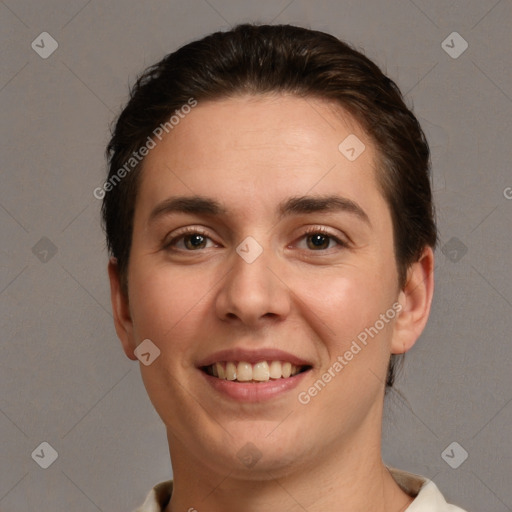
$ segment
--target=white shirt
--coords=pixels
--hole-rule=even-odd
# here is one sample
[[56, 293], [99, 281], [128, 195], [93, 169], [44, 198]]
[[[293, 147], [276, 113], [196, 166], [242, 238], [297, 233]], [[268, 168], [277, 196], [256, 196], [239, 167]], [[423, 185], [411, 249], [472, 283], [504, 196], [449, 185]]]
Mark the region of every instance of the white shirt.
[[[414, 500], [404, 512], [465, 512], [464, 510], [454, 505], [448, 504], [443, 497], [436, 485], [431, 481], [420, 476], [411, 474], [397, 469], [389, 468], [391, 474], [399, 486], [408, 494], [416, 498]], [[134, 512], [162, 512], [169, 502], [172, 492], [172, 479], [158, 484], [150, 491], [141, 507], [137, 508]]]

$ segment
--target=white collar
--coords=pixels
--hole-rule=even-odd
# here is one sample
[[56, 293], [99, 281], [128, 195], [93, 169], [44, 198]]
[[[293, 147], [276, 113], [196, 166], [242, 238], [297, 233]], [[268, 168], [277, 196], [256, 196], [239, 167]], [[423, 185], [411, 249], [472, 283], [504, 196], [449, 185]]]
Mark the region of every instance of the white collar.
[[[463, 509], [447, 503], [437, 487], [433, 482], [423, 477], [393, 468], [388, 468], [393, 478], [402, 489], [406, 493], [415, 498], [405, 512], [465, 512]], [[173, 483], [172, 479], [158, 484], [149, 492], [142, 506], [133, 512], [162, 512], [169, 502], [172, 493]]]

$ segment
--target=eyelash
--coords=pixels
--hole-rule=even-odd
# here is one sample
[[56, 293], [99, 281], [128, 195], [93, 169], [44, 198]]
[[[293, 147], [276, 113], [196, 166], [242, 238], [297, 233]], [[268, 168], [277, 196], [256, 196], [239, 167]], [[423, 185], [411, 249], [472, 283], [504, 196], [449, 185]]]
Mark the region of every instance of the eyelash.
[[[348, 243], [334, 235], [330, 231], [323, 227], [310, 227], [312, 228], [307, 228], [300, 238], [301, 239], [306, 238], [309, 236], [319, 234], [328, 238], [336, 243], [340, 247], [344, 248], [348, 247]], [[333, 248], [326, 249], [317, 251], [311, 250], [311, 252], [324, 252], [329, 250]]]
[[[189, 227], [184, 229], [167, 242], [163, 242], [162, 250], [169, 250], [189, 252], [196, 252], [196, 251], [184, 249], [174, 249], [171, 247], [188, 235], [200, 235], [211, 240], [211, 238], [207, 232], [199, 228]], [[307, 229], [300, 238], [301, 239], [312, 235], [319, 234], [324, 236], [335, 242], [339, 246], [344, 248], [348, 247], [348, 243], [342, 240], [323, 227], [313, 227]], [[324, 252], [332, 248], [320, 250], [317, 251], [311, 250], [311, 252]], [[202, 249], [198, 249], [199, 252]]]

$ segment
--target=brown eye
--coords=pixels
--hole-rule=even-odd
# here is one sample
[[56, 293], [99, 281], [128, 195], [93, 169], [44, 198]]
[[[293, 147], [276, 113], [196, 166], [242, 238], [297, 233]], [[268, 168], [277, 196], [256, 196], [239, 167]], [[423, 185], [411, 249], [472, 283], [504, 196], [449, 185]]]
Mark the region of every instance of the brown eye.
[[178, 232], [173, 238], [162, 244], [162, 249], [169, 251], [191, 252], [214, 247], [216, 245], [207, 233], [196, 229], [192, 228], [185, 231]]
[[198, 233], [195, 234], [187, 235], [183, 237], [184, 242], [184, 246], [188, 249], [193, 250], [204, 248], [206, 245], [207, 237], [204, 236]]
[[308, 235], [307, 240], [307, 245], [309, 249], [316, 250], [321, 249], [325, 249], [329, 248], [329, 245], [331, 241], [331, 236], [321, 233], [316, 233], [314, 234]]
[[329, 254], [336, 250], [340, 250], [348, 247], [348, 243], [338, 236], [328, 231], [322, 227], [315, 227], [305, 231], [297, 244], [297, 248], [307, 251], [311, 251], [320, 253], [329, 251]]

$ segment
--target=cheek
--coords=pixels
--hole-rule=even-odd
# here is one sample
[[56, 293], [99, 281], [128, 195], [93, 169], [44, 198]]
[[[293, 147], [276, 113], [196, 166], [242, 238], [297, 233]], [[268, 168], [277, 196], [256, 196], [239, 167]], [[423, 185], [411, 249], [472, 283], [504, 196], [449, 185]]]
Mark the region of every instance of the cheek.
[[310, 273], [300, 276], [296, 276], [293, 292], [305, 306], [302, 311], [304, 315], [308, 315], [308, 323], [316, 326], [322, 333], [322, 338], [330, 340], [330, 344], [342, 348], [366, 328], [374, 325], [381, 315], [391, 307], [395, 299], [394, 292], [394, 275], [391, 271], [386, 274], [378, 265], [370, 265], [362, 267], [355, 266], [336, 269], [329, 273], [322, 272]]
[[[130, 298], [134, 332], [138, 342], [144, 339], [149, 339], [161, 350], [158, 358], [148, 366], [140, 365], [141, 375], [149, 397], [153, 405], [165, 424], [170, 425], [176, 424], [176, 411], [180, 411], [180, 415], [190, 414], [190, 407], [183, 404], [190, 403], [190, 395], [185, 384], [190, 370], [190, 355], [201, 341], [200, 332], [204, 323], [206, 293], [204, 280], [199, 279], [198, 273], [189, 272], [169, 266], [161, 266], [139, 260], [132, 266], [138, 270], [132, 273], [130, 284]], [[183, 416], [179, 422], [185, 421]]]
[[151, 262], [138, 261], [133, 266], [138, 269], [130, 277], [130, 299], [132, 316], [135, 334], [141, 339], [146, 338], [151, 339], [160, 346], [164, 347], [170, 344], [177, 345], [180, 339], [187, 338], [186, 333], [187, 329], [198, 323], [197, 317], [200, 311], [202, 302], [207, 298], [208, 285], [200, 279], [197, 272], [188, 272], [169, 266], [159, 266]]
[[358, 278], [354, 276], [329, 280], [329, 287], [323, 295], [318, 295], [315, 301], [309, 296], [308, 323], [315, 326], [321, 358], [321, 366], [313, 379], [298, 390], [297, 402], [309, 408], [304, 410], [309, 418], [322, 418], [323, 427], [328, 437], [332, 432], [339, 433], [340, 428], [353, 432], [358, 429], [369, 411], [379, 407], [390, 353], [390, 342], [392, 330], [392, 321], [375, 327], [376, 322], [381, 322], [380, 315], [392, 308], [393, 299], [385, 287], [377, 288], [369, 285], [365, 275]]

